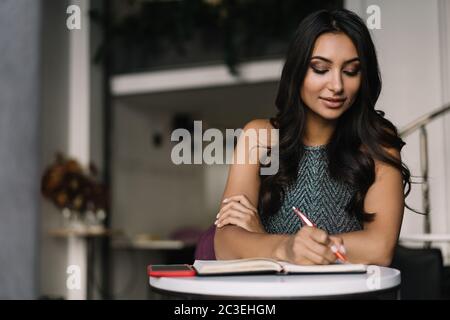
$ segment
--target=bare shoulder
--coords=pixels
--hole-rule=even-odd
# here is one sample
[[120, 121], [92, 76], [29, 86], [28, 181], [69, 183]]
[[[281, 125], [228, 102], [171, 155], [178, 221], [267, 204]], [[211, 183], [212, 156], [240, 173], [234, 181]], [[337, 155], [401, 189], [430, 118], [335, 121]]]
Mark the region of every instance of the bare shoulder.
[[254, 119], [246, 124], [243, 130], [245, 136], [253, 136], [257, 139], [254, 140], [257, 141], [258, 148], [265, 148], [270, 145], [272, 146], [277, 143], [278, 135], [274, 127], [271, 123], [269, 119]]
[[[375, 172], [376, 176], [380, 176], [386, 174], [386, 173], [390, 173], [390, 174], [399, 172], [399, 170], [390, 164], [379, 159], [376, 159], [372, 157], [374, 161], [375, 168]], [[383, 147], [385, 146], [381, 147], [386, 154], [390, 157], [395, 159], [401, 162], [402, 161], [401, 156], [401, 154], [399, 150], [393, 147]], [[366, 145], [361, 145], [360, 150], [365, 153], [370, 155], [371, 153], [368, 149]]]
[[245, 125], [244, 130], [245, 131], [248, 129], [257, 129], [255, 130], [264, 129], [274, 129], [274, 128], [269, 119], [256, 119], [252, 120]]
[[[400, 171], [396, 168], [389, 164], [380, 160], [375, 160], [375, 169], [376, 175], [380, 177], [382, 176], [386, 176], [395, 177], [400, 175]], [[401, 158], [400, 151], [395, 148], [393, 148], [383, 147], [383, 150], [393, 158], [398, 159], [396, 160], [401, 161]]]

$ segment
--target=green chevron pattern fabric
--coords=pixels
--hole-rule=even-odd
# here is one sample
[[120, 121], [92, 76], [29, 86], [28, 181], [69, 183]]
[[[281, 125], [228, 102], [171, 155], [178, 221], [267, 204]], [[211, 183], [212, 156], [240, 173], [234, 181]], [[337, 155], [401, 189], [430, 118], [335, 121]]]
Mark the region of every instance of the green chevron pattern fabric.
[[268, 233], [287, 234], [292, 234], [297, 232], [302, 225], [298, 217], [292, 210], [292, 206], [297, 207], [316, 224], [318, 228], [325, 230], [329, 234], [336, 234], [360, 230], [362, 230], [362, 225], [357, 218], [349, 215], [345, 210], [354, 193], [354, 189], [349, 185], [335, 180], [330, 177], [328, 170], [328, 163], [326, 153], [326, 145], [320, 146], [304, 146], [305, 152], [299, 166], [298, 176], [295, 182], [286, 191], [280, 210], [274, 215], [269, 216], [262, 213], [261, 216], [262, 224]]

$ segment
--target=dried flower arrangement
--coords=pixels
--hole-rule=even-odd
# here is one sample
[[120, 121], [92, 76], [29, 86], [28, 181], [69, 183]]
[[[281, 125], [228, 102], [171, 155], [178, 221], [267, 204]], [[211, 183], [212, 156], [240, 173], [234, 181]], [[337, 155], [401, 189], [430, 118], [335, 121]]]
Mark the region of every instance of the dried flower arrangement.
[[62, 154], [58, 153], [55, 160], [44, 172], [41, 182], [41, 192], [44, 197], [52, 202], [55, 206], [63, 211], [77, 212], [81, 216], [89, 212], [99, 215], [103, 220], [107, 209], [107, 191], [105, 186], [97, 180], [97, 170], [95, 166], [91, 164], [88, 171], [84, 170], [80, 164], [74, 159], [64, 157]]

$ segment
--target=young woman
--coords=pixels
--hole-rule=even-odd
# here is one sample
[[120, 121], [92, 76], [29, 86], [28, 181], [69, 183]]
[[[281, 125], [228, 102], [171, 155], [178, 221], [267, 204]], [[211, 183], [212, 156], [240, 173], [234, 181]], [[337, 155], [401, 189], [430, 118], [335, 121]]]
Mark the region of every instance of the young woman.
[[[384, 117], [384, 113], [374, 109], [381, 89], [381, 82], [375, 48], [364, 22], [355, 14], [347, 10], [323, 11], [312, 13], [300, 23], [287, 54], [276, 99], [277, 115], [269, 120], [259, 119], [249, 122], [243, 130], [279, 129], [279, 170], [275, 175], [260, 176], [261, 165], [249, 163], [231, 165], [220, 211], [217, 216], [214, 246], [216, 259], [231, 259], [255, 257], [267, 257], [299, 264], [330, 264], [336, 261], [335, 249], [346, 254], [350, 262], [386, 266], [390, 265], [400, 231], [404, 208], [404, 200], [410, 189], [410, 172], [401, 162], [400, 152], [405, 143], [401, 140], [394, 125]], [[316, 227], [303, 226], [293, 210], [294, 205], [315, 222]], [[259, 144], [262, 149], [268, 145]]]

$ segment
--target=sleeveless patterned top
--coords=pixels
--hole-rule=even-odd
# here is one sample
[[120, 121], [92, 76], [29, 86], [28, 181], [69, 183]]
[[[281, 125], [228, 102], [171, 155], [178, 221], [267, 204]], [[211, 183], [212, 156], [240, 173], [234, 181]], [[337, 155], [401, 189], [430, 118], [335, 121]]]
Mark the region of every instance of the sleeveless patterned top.
[[301, 211], [313, 222], [321, 229], [326, 231], [329, 234], [336, 234], [360, 230], [362, 230], [362, 225], [357, 218], [349, 215], [345, 210], [355, 191], [350, 185], [335, 180], [330, 177], [328, 170], [328, 164], [326, 152], [326, 145], [320, 146], [304, 146], [304, 154], [299, 166], [297, 179], [286, 191], [280, 208], [277, 214], [269, 216], [261, 214], [261, 222], [268, 233], [285, 234], [291, 234], [295, 233], [300, 229], [302, 225], [299, 218], [292, 209], [293, 205]]

